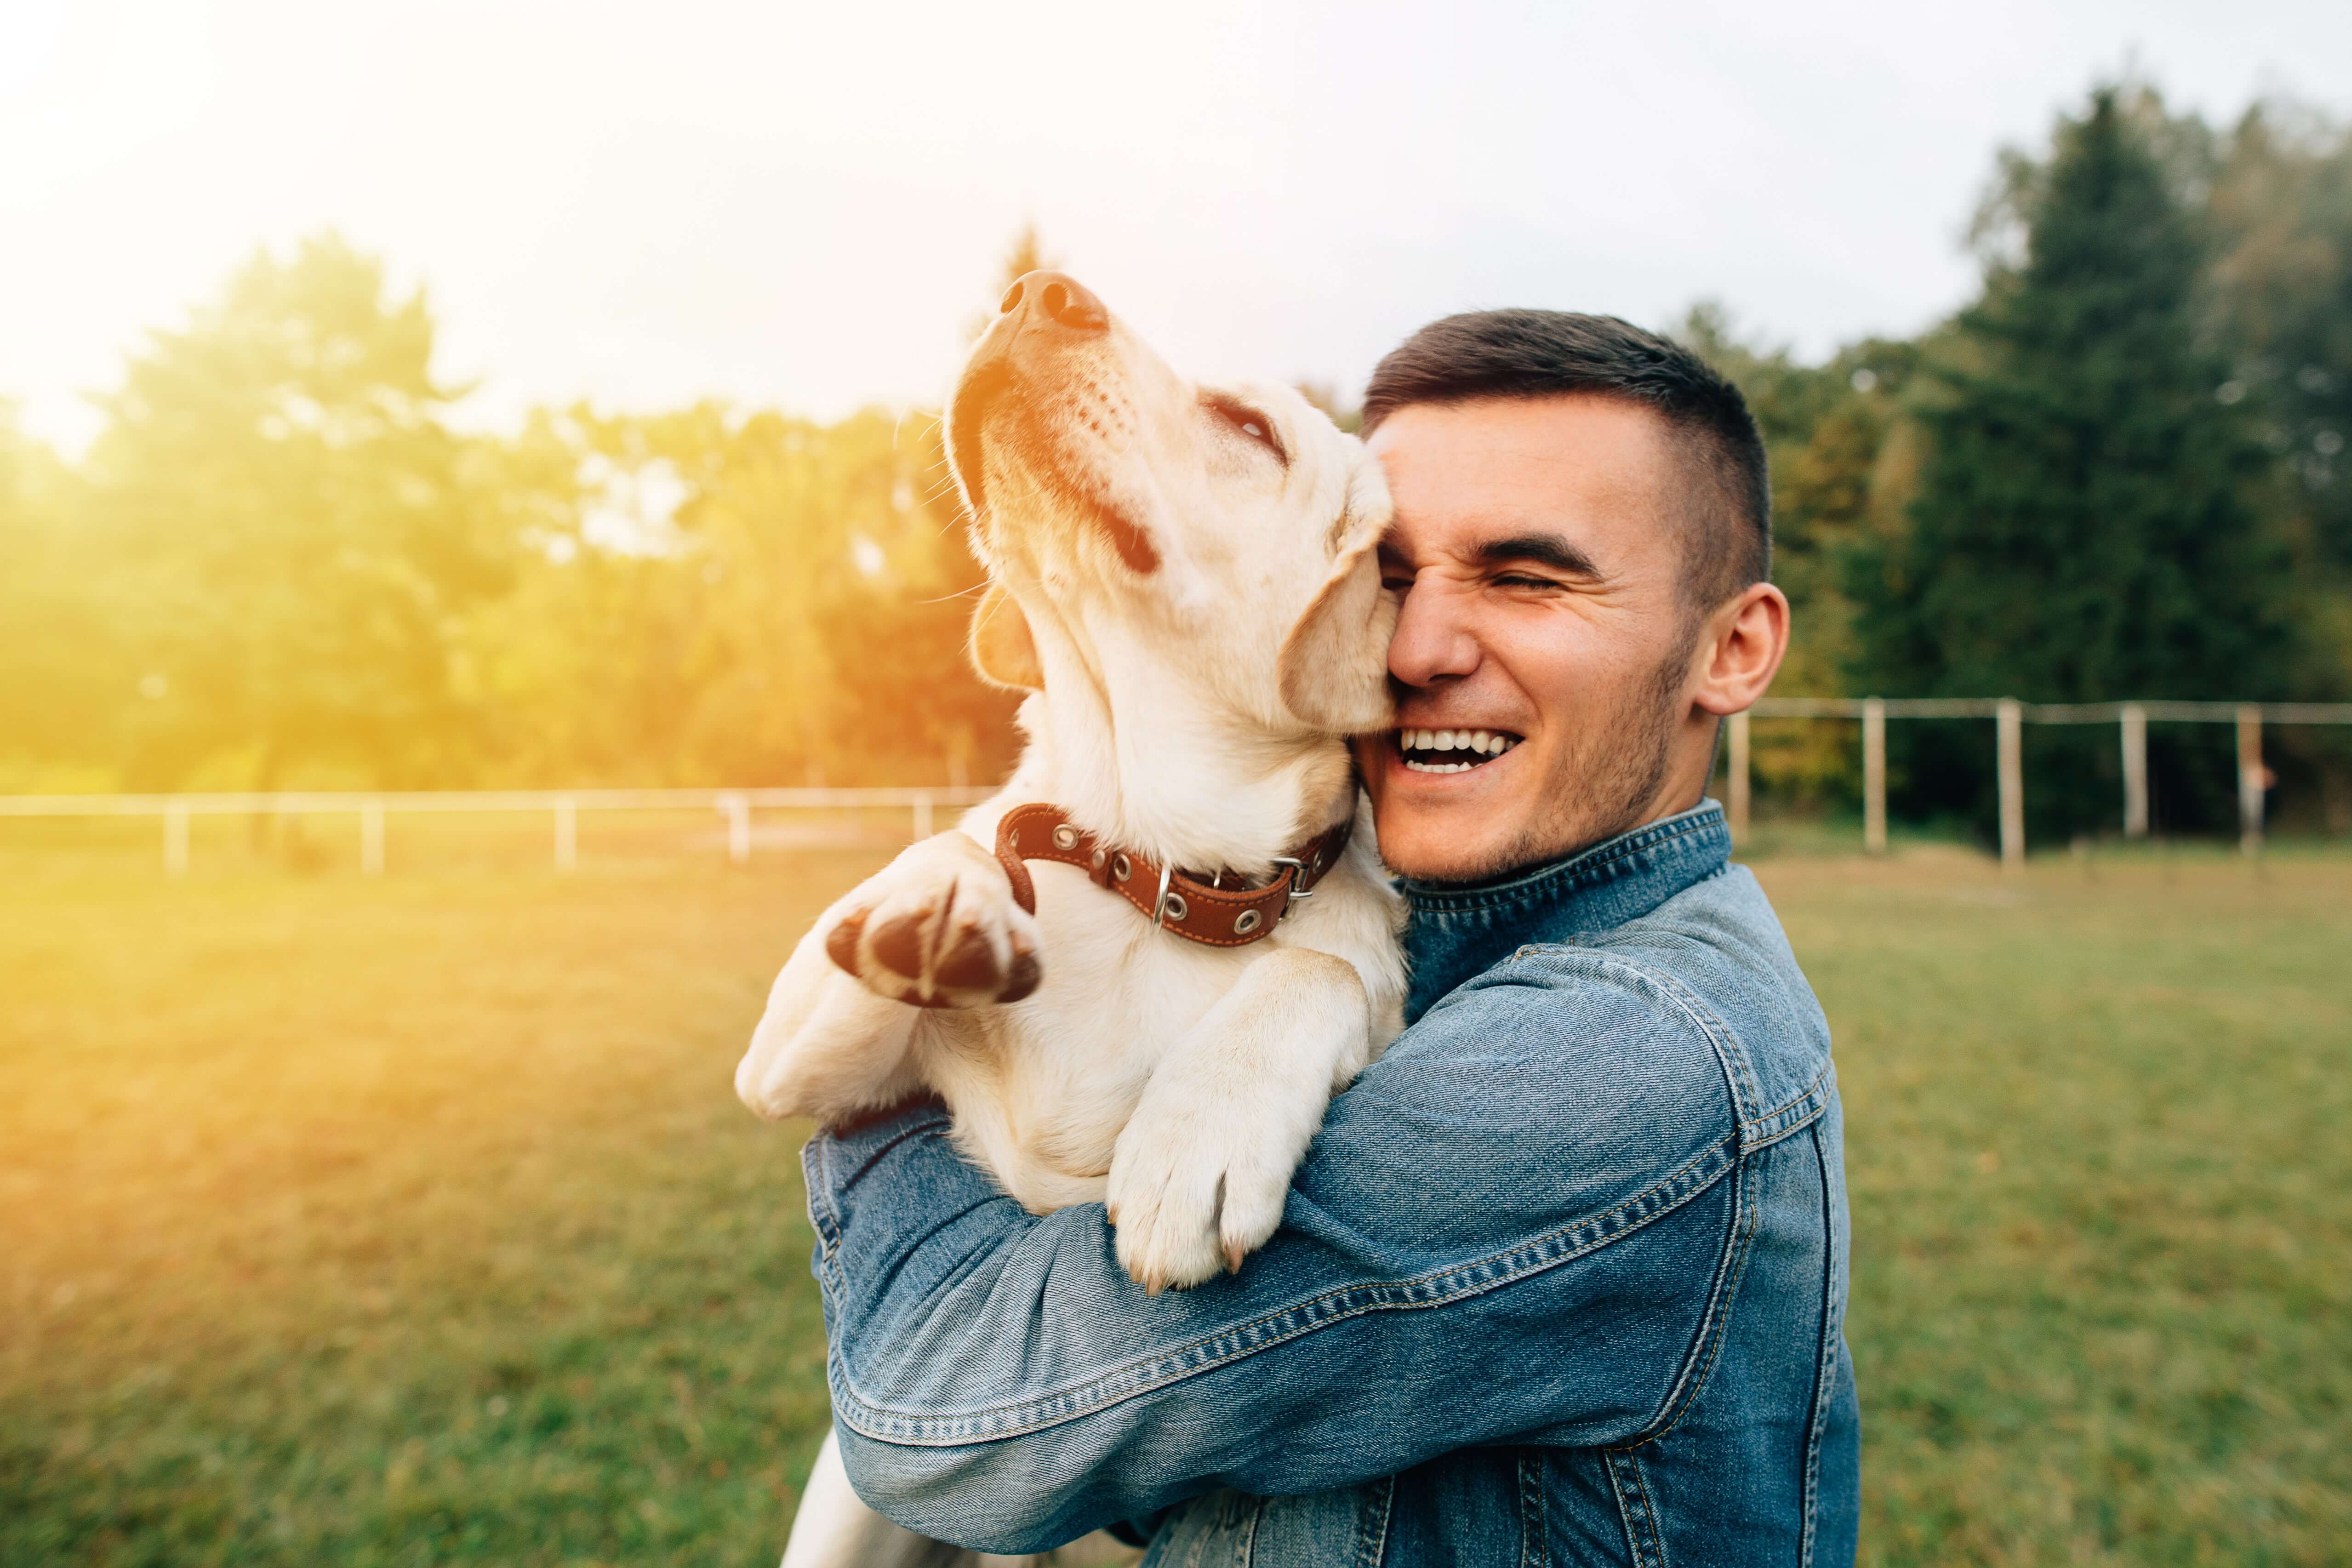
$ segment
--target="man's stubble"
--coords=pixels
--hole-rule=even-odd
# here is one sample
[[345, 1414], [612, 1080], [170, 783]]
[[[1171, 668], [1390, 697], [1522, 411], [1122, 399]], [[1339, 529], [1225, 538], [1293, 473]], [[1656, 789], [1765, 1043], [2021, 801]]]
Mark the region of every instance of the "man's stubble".
[[1683, 695], [1700, 628], [1700, 619], [1694, 615], [1673, 650], [1640, 682], [1629, 683], [1612, 711], [1585, 729], [1559, 771], [1561, 787], [1489, 868], [1481, 868], [1464, 880], [1483, 881], [1565, 857], [1642, 825], [1671, 768], [1674, 740], [1684, 712]]

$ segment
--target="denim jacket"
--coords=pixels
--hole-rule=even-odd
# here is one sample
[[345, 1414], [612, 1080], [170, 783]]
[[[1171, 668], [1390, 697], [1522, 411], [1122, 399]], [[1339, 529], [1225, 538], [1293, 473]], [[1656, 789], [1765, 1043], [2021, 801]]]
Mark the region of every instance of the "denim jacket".
[[1039, 1551], [1116, 1521], [1151, 1521], [1150, 1564], [1839, 1564], [1853, 1561], [1858, 1511], [1858, 1412], [1842, 1329], [1848, 1264], [1840, 1117], [1824, 1019], [1759, 884], [1738, 866], [1712, 802], [1536, 870], [1479, 885], [1409, 884], [1413, 979], [1406, 1032], [1336, 1101], [1293, 1185], [1278, 1235], [1238, 1271], [1194, 1290], [1149, 1296], [1120, 1270], [1098, 1205], [1031, 1217], [956, 1155], [937, 1105], [812, 1142], [803, 1155], [830, 1342], [829, 1379], [843, 1458], [856, 1489], [882, 1512], [932, 1537], [1000, 1552]]

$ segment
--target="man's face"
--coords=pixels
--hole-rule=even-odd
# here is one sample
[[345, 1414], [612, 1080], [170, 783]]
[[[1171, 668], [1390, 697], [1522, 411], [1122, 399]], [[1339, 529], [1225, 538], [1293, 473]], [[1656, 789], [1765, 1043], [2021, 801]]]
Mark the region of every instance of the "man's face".
[[1395, 523], [1382, 549], [1384, 578], [1404, 596], [1389, 657], [1400, 728], [1356, 742], [1386, 862], [1405, 874], [1442, 881], [1477, 880], [1566, 853], [1661, 815], [1672, 791], [1703, 788], [1705, 762], [1693, 763], [1694, 747], [1712, 747], [1713, 716], [1695, 712], [1685, 694], [1698, 626], [1681, 592], [1685, 533], [1675, 504], [1685, 481], [1663, 420], [1617, 398], [1572, 395], [1403, 407], [1386, 418], [1370, 439], [1395, 502]]

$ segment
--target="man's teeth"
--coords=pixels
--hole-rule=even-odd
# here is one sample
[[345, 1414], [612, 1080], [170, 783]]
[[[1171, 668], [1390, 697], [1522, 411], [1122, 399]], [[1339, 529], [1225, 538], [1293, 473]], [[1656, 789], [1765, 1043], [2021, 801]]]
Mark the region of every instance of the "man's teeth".
[[[1401, 748], [1407, 753], [1459, 750], [1475, 753], [1482, 758], [1497, 756], [1518, 743], [1521, 737], [1507, 733], [1478, 729], [1428, 729], [1413, 728], [1398, 731]], [[1429, 773], [1451, 773], [1465, 771], [1481, 764], [1474, 761], [1443, 762], [1419, 760], [1408, 755], [1403, 765], [1410, 770]]]

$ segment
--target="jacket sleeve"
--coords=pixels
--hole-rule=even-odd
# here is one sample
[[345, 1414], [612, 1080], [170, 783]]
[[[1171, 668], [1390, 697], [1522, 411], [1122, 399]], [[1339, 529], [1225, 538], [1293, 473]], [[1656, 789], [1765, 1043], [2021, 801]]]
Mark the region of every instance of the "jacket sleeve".
[[891, 1519], [935, 1538], [992, 1552], [1035, 1552], [1222, 1485], [1261, 1495], [1294, 1495], [1360, 1484], [1459, 1448], [1514, 1439], [1601, 1445], [1635, 1436], [1677, 1406], [1721, 1305], [1736, 1239], [1738, 1124], [1709, 1019], [1651, 972], [1624, 959], [1580, 949], [1534, 949], [1449, 996], [1339, 1098], [1293, 1184], [1280, 1232], [1235, 1275], [1153, 1297], [1125, 1277], [1099, 1205], [1029, 1216], [958, 1155], [936, 1104], [841, 1137], [819, 1135], [803, 1155], [831, 1343], [829, 1375], [844, 1462], [859, 1494]]

